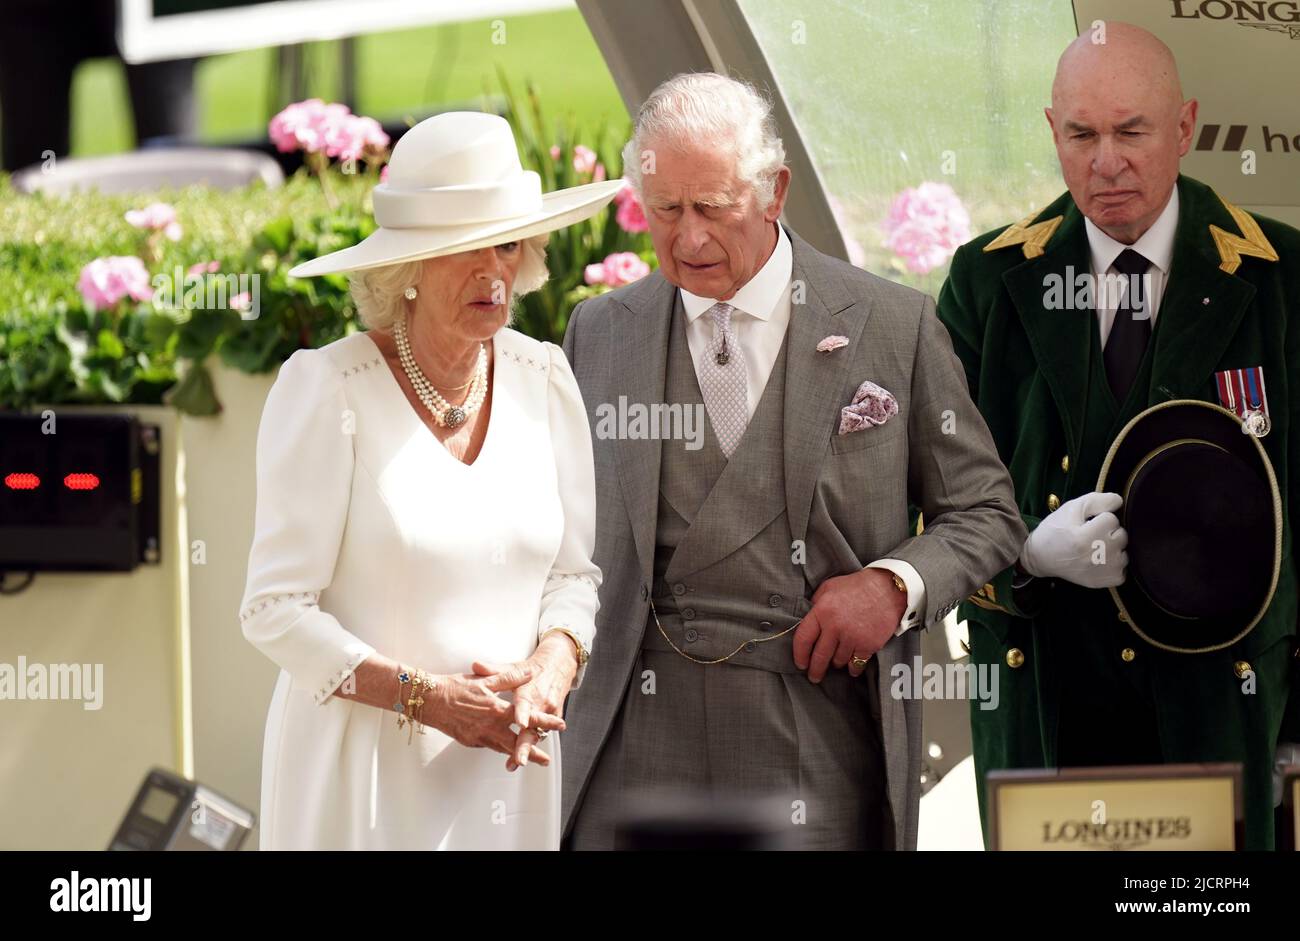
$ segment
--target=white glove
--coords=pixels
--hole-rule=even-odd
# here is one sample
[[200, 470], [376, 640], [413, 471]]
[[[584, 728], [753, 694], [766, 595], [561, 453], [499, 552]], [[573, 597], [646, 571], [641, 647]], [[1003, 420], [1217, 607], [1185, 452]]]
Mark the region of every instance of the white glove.
[[1090, 492], [1064, 503], [1040, 522], [1027, 539], [1020, 558], [1022, 569], [1036, 577], [1057, 577], [1088, 588], [1114, 587], [1123, 583], [1125, 578], [1127, 534], [1115, 514], [1124, 501], [1117, 493]]

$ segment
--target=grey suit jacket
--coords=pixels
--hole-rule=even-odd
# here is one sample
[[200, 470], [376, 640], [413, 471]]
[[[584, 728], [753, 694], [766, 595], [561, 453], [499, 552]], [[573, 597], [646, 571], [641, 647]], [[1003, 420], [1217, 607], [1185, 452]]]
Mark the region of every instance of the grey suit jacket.
[[[794, 302], [786, 340], [788, 361], [784, 406], [784, 493], [754, 493], [755, 501], [784, 500], [793, 537], [805, 543], [809, 584], [856, 571], [880, 557], [906, 560], [917, 570], [927, 588], [923, 627], [933, 625], [1016, 558], [1027, 534], [1014, 500], [1012, 483], [968, 391], [963, 370], [929, 296], [872, 275], [817, 251], [788, 229], [793, 245]], [[566, 834], [626, 691], [646, 623], [654, 559], [661, 449], [659, 441], [594, 438], [597, 526], [594, 560], [603, 572], [595, 646], [582, 686], [569, 697], [563, 741], [563, 815]], [[593, 430], [601, 404], [664, 402], [667, 345], [677, 289], [656, 271], [639, 282], [578, 304], [571, 316], [563, 347], [578, 380]], [[920, 655], [915, 628], [888, 643], [878, 655], [880, 716], [896, 848], [915, 848], [919, 799], [921, 702], [890, 696], [890, 668]], [[840, 410], [867, 379], [892, 392], [900, 412], [883, 425], [839, 437]], [[740, 547], [721, 538], [716, 545], [692, 547], [691, 570], [710, 565]], [[849, 338], [848, 346], [829, 353], [816, 353], [817, 342], [834, 333]], [[909, 535], [909, 501], [924, 512], [924, 534]]]

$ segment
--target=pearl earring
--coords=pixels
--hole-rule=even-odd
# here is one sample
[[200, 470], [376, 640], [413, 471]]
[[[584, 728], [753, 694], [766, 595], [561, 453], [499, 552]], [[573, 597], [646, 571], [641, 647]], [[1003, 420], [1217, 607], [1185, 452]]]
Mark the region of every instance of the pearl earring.
[[404, 296], [409, 300], [414, 300], [417, 298], [418, 294], [416, 287], [412, 286], [405, 289]]

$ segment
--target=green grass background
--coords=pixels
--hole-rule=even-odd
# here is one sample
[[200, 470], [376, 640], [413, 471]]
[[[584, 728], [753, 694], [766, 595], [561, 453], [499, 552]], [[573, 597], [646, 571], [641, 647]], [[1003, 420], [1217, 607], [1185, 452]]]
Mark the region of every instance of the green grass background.
[[[517, 90], [529, 79], [536, 85], [551, 118], [570, 114], [583, 125], [593, 125], [605, 118], [626, 123], [627, 112], [598, 49], [577, 9], [506, 18], [505, 43], [494, 44], [490, 18], [358, 37], [356, 44], [358, 112], [381, 119], [422, 114], [433, 107], [449, 103], [472, 104], [486, 92], [499, 93], [496, 77], [499, 66]], [[211, 142], [261, 137], [273, 112], [270, 106], [276, 53], [274, 49], [260, 49], [206, 58], [196, 69], [201, 138]], [[134, 141], [123, 66], [115, 60], [102, 59], [85, 62], [74, 76], [72, 146], [73, 155], [113, 153], [132, 148]], [[339, 96], [338, 42], [307, 43], [305, 55], [307, 96], [334, 100]]]

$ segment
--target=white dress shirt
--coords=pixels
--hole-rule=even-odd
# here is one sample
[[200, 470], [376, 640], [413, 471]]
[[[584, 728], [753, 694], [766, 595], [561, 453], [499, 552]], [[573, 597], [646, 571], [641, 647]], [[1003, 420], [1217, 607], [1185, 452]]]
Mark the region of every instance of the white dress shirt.
[[1153, 329], [1170, 267], [1178, 218], [1179, 202], [1177, 187], [1174, 187], [1164, 210], [1148, 230], [1133, 245], [1125, 245], [1106, 234], [1089, 219], [1084, 219], [1090, 251], [1090, 264], [1097, 289], [1095, 298], [1101, 343], [1104, 350], [1114, 320], [1116, 308], [1127, 288], [1127, 281], [1121, 278], [1117, 283], [1119, 291], [1106, 291], [1104, 276], [1119, 274], [1112, 270], [1114, 262], [1125, 249], [1132, 249], [1151, 261], [1145, 295]]
[[[753, 416], [783, 343], [792, 312], [791, 300], [793, 255], [791, 242], [783, 228], [777, 225], [778, 239], [774, 250], [759, 272], [726, 302], [735, 307], [730, 320], [744, 357], [747, 381], [747, 410], [749, 418]], [[717, 299], [701, 297], [679, 288], [685, 312], [687, 341], [698, 379], [700, 362], [713, 338], [713, 323], [702, 315], [717, 303]], [[898, 575], [907, 587], [907, 605], [895, 636], [920, 623], [925, 603], [925, 585], [919, 574], [911, 564], [903, 560], [882, 559], [871, 563], [867, 567], [884, 569]]]

